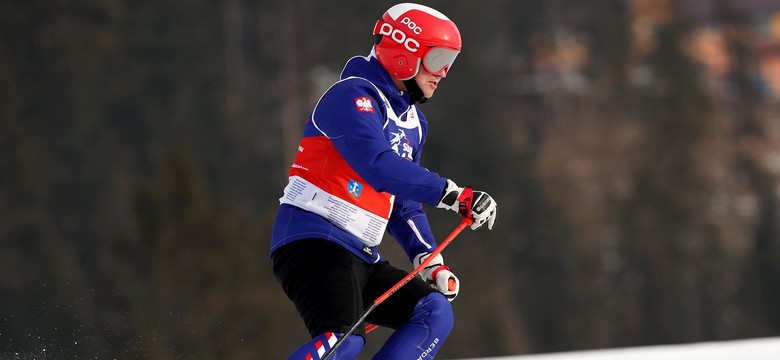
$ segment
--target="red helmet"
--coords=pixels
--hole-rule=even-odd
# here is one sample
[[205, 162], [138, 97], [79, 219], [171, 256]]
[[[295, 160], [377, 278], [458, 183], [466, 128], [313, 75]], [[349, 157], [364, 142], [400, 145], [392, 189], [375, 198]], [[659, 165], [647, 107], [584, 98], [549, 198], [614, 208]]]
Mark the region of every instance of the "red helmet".
[[427, 6], [410, 3], [402, 3], [392, 7], [385, 12], [381, 20], [377, 21], [373, 32], [379, 39], [374, 48], [376, 56], [385, 69], [390, 73], [393, 78], [400, 80], [407, 80], [412, 78], [418, 73], [421, 63], [430, 73], [437, 73], [446, 68], [450, 67], [461, 49], [461, 36], [454, 22], [438, 11]]

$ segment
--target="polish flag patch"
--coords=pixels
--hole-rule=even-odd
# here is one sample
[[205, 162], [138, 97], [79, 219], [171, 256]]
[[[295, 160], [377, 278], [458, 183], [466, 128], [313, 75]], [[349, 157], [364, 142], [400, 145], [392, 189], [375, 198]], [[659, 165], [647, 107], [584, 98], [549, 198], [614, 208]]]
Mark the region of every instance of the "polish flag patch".
[[355, 99], [355, 103], [358, 111], [363, 112], [374, 113], [374, 109], [373, 106], [372, 101], [370, 98], [366, 97], [360, 97]]

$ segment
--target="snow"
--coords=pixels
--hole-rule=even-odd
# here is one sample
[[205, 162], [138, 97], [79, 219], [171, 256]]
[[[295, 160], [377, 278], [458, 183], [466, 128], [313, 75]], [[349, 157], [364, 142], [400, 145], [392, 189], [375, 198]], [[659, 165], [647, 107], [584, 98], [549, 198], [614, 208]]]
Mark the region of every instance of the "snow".
[[[780, 359], [780, 337], [763, 338], [717, 342], [710, 342], [674, 345], [668, 345], [581, 351], [556, 353], [489, 358], [489, 360], [776, 360]], [[474, 358], [465, 360], [488, 360], [488, 358]]]

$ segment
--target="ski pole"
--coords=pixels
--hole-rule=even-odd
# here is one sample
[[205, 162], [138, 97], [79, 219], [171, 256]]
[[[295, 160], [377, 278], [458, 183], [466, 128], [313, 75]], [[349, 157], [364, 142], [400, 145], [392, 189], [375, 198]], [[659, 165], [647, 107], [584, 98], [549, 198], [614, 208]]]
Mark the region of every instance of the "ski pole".
[[327, 351], [321, 360], [328, 360], [343, 343], [365, 320], [369, 314], [380, 304], [414, 278], [418, 274], [440, 253], [441, 253], [444, 249], [461, 231], [472, 223], [473, 219], [469, 217], [465, 217], [462, 221], [420, 265], [375, 300], [372, 303], [351, 326], [347, 332]]

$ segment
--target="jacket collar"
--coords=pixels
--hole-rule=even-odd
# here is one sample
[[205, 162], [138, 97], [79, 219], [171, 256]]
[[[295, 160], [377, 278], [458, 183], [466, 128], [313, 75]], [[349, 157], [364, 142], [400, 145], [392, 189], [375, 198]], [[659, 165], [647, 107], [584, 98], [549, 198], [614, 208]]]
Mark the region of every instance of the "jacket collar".
[[409, 92], [399, 90], [395, 85], [391, 76], [384, 68], [375, 56], [373, 51], [367, 56], [356, 56], [348, 60], [339, 78], [344, 79], [352, 76], [364, 78], [373, 83], [389, 100], [394, 111], [399, 114], [405, 112], [410, 107], [410, 97]]

